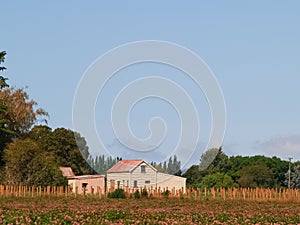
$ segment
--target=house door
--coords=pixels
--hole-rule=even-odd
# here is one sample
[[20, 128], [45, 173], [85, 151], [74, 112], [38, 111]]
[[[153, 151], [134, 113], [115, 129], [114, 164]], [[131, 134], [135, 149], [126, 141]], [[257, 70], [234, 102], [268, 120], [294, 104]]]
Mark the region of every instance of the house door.
[[134, 180], [134, 186], [136, 189], [137, 185], [137, 180]]

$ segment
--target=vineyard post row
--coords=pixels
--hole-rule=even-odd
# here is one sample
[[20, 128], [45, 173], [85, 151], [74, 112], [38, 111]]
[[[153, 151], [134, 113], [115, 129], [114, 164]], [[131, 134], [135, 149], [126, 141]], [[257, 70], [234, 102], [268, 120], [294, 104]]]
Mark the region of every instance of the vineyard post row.
[[[172, 189], [172, 190], [157, 188], [145, 188], [149, 197], [158, 198], [180, 198], [200, 200], [207, 199], [221, 199], [225, 200], [229, 199], [234, 200], [236, 199], [241, 200], [266, 201], [295, 201], [300, 202], [300, 190], [295, 189], [275, 188], [277, 189], [261, 188], [231, 188], [227, 189], [221, 188], [217, 189], [213, 188], [209, 189], [205, 187], [202, 191], [200, 188], [195, 189], [191, 188], [187, 188], [186, 193], [183, 193], [183, 190], [178, 190]], [[90, 187], [90, 191], [87, 195], [87, 189], [83, 188], [83, 194], [78, 194], [79, 187], [76, 187], [73, 193], [70, 186], [63, 186], [55, 187], [49, 186], [45, 187], [5, 185], [0, 185], [0, 197], [43, 197], [73, 197], [90, 196], [100, 198], [105, 198], [109, 193], [114, 191], [114, 189], [108, 189], [104, 191], [99, 187]], [[138, 190], [141, 194], [144, 188], [125, 188], [124, 190], [126, 198], [132, 197], [137, 190]]]

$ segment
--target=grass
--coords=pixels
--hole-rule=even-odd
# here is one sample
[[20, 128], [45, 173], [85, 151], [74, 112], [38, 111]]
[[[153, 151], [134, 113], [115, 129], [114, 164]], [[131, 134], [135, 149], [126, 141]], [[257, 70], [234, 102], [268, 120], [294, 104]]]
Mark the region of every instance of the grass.
[[0, 224], [300, 224], [300, 204], [293, 202], [264, 202], [229, 200], [224, 201], [220, 200], [198, 200], [176, 199], [109, 199], [83, 198], [12, 198], [0, 198]]

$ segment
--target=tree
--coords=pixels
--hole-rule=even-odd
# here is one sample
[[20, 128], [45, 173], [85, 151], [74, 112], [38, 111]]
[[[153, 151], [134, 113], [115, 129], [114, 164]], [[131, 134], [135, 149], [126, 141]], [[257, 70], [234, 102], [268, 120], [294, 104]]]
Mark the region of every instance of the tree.
[[[291, 178], [290, 183], [291, 181], [290, 185], [292, 186], [290, 186], [291, 188], [300, 189], [300, 165], [297, 165], [294, 170], [291, 171], [290, 178]], [[288, 171], [285, 175], [286, 178], [285, 181], [286, 186], [288, 186], [288, 182], [289, 176]]]
[[43, 143], [52, 132], [52, 129], [50, 127], [43, 125], [35, 125], [30, 131], [27, 136], [28, 137], [33, 140], [39, 143]]
[[259, 187], [273, 187], [274, 185], [273, 173], [272, 172], [267, 166], [263, 165], [250, 165], [252, 166], [247, 166], [238, 171], [240, 178], [238, 179], [238, 183], [243, 187], [248, 187], [252, 188]]
[[186, 183], [187, 181], [187, 185], [195, 187], [200, 187], [200, 184], [202, 180], [205, 175], [204, 172], [199, 170], [199, 165], [193, 165], [182, 175], [187, 178]]
[[[5, 116], [7, 112], [8, 107], [7, 107], [2, 99], [0, 99], [0, 136], [2, 136], [6, 134], [12, 134], [12, 133], [8, 128], [9, 119], [8, 121], [5, 117]], [[5, 78], [2, 76], [0, 76], [0, 90], [2, 90], [4, 88], [8, 87], [7, 80], [7, 78]], [[4, 51], [0, 52], [0, 64], [4, 62], [6, 53], [7, 52]], [[1, 72], [7, 69], [5, 68], [7, 67], [2, 66], [0, 66], [0, 70]], [[1, 154], [0, 156], [0, 166], [1, 164]], [[0, 149], [1, 147], [1, 142], [0, 144]]]
[[0, 102], [7, 107], [5, 113], [0, 114], [0, 121], [6, 121], [5, 125], [5, 129], [9, 130], [11, 132], [0, 132], [0, 165], [3, 165], [2, 155], [4, 150], [5, 146], [15, 138], [21, 138], [28, 133], [33, 124], [37, 122], [38, 118], [41, 116], [43, 117], [48, 115], [48, 113], [42, 109], [34, 109], [38, 104], [34, 101], [29, 99], [28, 95], [23, 89], [5, 88], [0, 90]]
[[245, 157], [239, 156], [234, 156], [229, 158], [230, 170], [228, 173], [236, 182], [239, 178], [239, 176], [238, 171], [239, 171], [243, 168], [249, 166], [258, 165], [262, 165], [268, 168], [272, 171], [273, 174], [274, 186], [286, 186], [285, 182], [284, 184], [285, 178], [285, 174], [288, 169], [288, 162], [280, 159], [281, 158], [276, 157], [268, 158], [270, 157], [260, 156], [243, 156]]
[[223, 172], [225, 173], [229, 171], [230, 169], [229, 161], [228, 160], [228, 156], [222, 151], [222, 147], [218, 148], [209, 149], [208, 151], [207, 151], [201, 156], [199, 169], [206, 172], [208, 174], [212, 174], [218, 172]]
[[210, 188], [214, 187], [217, 188], [226, 188], [235, 187], [239, 186], [235, 183], [234, 182], [230, 176], [224, 173], [216, 172], [218, 173], [211, 174], [204, 177], [201, 183], [201, 187], [205, 187]]
[[71, 130], [63, 128], [58, 128], [48, 134], [49, 130], [40, 127], [39, 131], [44, 129], [43, 138], [39, 138], [38, 142], [42, 149], [43, 149], [52, 157], [53, 157], [59, 166], [70, 166], [76, 175], [88, 174], [93, 172], [92, 168], [91, 168], [87, 162], [89, 155], [87, 144], [84, 138], [80, 136], [80, 134]]
[[66, 185], [66, 181], [54, 160], [50, 158], [44, 153], [40, 147], [36, 142], [28, 138], [23, 140], [18, 140], [9, 144], [8, 145], [4, 152], [4, 157], [6, 164], [6, 183], [10, 184], [31, 186], [33, 185], [37, 186], [56, 185]]
[[10, 120], [9, 127], [10, 129], [20, 136], [23, 134], [28, 133], [35, 122], [37, 122], [40, 117], [42, 117], [43, 121], [47, 121], [43, 118], [49, 114], [44, 110], [40, 108], [35, 110], [37, 104], [34, 100], [30, 100], [27, 91], [26, 93], [24, 89], [7, 88], [0, 90], [0, 98], [4, 104], [8, 107], [7, 112], [4, 118]]
[[162, 166], [162, 163], [157, 164], [156, 162], [151, 162], [151, 165], [156, 169], [157, 169], [158, 172], [164, 173], [165, 172]]
[[[6, 81], [8, 80], [8, 79], [2, 76], [0, 76], [0, 89], [2, 89], [6, 87], [8, 87], [8, 85]], [[0, 54], [0, 64], [4, 63], [6, 54], [6, 51], [1, 51]], [[0, 66], [0, 70], [1, 72], [7, 69], [5, 68], [7, 67], [2, 66]]]
[[91, 155], [88, 159], [88, 162], [91, 167], [99, 174], [106, 174], [107, 170], [111, 168], [113, 166], [119, 161], [122, 159], [118, 157], [114, 158], [110, 157], [112, 156], [106, 157], [104, 156], [106, 155], [100, 155], [93, 158]]
[[181, 169], [180, 171], [181, 166], [181, 162], [177, 160], [177, 156], [175, 155], [172, 157], [170, 157], [167, 165], [166, 172], [169, 174], [176, 175], [180, 176], [181, 174]]

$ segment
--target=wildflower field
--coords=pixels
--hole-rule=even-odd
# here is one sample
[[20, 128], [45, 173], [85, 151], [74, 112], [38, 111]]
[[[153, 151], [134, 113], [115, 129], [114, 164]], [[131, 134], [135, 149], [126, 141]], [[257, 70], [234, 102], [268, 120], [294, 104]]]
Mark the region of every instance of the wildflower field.
[[32, 198], [19, 198], [12, 197], [8, 198], [0, 198], [0, 224], [300, 224], [300, 204], [295, 202], [263, 202], [243, 200], [202, 200], [180, 199], [101, 199], [89, 197], [71, 198], [40, 197]]

